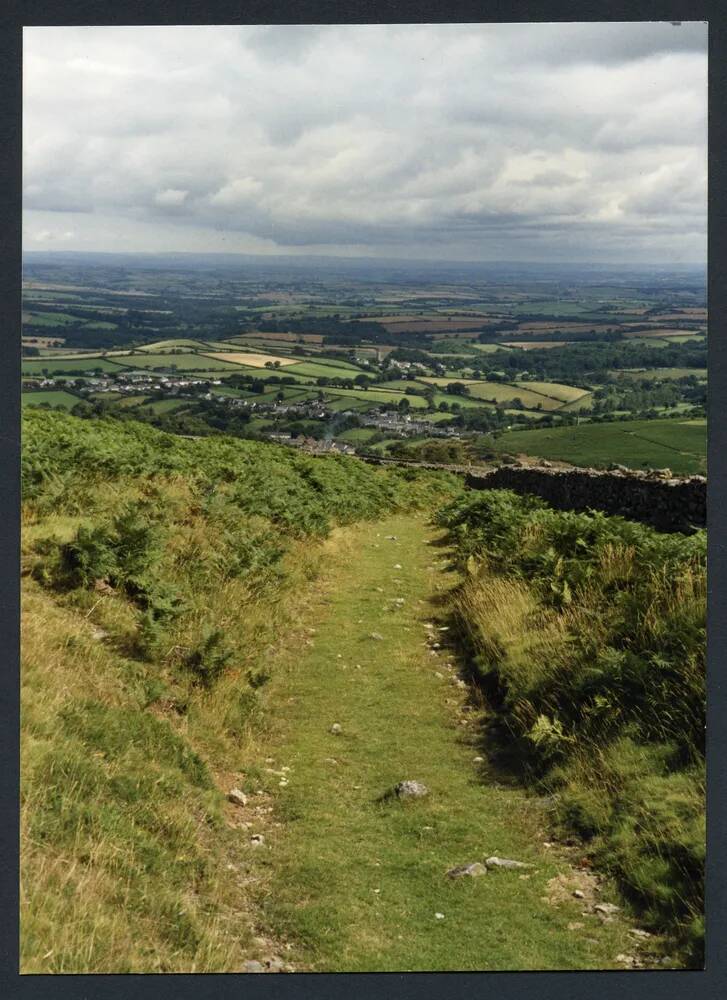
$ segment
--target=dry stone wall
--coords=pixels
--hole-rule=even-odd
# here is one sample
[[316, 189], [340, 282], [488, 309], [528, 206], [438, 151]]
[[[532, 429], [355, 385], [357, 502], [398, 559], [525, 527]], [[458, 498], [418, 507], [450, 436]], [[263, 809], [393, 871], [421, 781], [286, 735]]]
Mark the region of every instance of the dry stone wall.
[[487, 473], [468, 473], [465, 480], [468, 487], [475, 489], [509, 489], [519, 493], [537, 495], [557, 509], [581, 511], [595, 509], [648, 524], [662, 531], [691, 533], [706, 526], [706, 481], [705, 477], [672, 478], [662, 473], [643, 473], [629, 470], [604, 472], [590, 469], [557, 469], [540, 466], [530, 467], [504, 466]]

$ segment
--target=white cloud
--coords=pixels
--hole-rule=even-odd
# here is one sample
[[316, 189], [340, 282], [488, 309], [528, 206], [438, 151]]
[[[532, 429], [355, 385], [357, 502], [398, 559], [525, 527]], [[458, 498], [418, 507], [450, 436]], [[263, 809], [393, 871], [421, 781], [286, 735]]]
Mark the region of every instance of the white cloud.
[[[431, 253], [466, 258], [574, 256], [578, 259], [646, 259], [666, 253], [696, 260], [704, 257], [706, 194], [706, 27], [700, 24], [576, 24], [219, 27], [33, 28], [25, 30], [24, 192], [30, 219], [65, 212], [83, 245], [104, 249], [112, 236], [100, 219], [113, 219], [139, 250], [158, 245], [161, 232], [169, 249], [239, 245], [321, 252], [323, 247], [412, 256]], [[26, 227], [28, 248], [48, 241], [46, 224]]]

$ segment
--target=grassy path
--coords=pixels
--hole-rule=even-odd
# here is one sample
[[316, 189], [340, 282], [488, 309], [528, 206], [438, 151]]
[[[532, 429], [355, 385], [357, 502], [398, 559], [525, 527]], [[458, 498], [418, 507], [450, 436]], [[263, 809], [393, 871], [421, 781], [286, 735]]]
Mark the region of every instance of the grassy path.
[[[269, 931], [293, 945], [287, 957], [299, 968], [320, 971], [469, 970], [614, 968], [616, 954], [628, 949], [624, 925], [581, 914], [582, 905], [567, 888], [559, 905], [548, 902], [554, 876], [570, 873], [568, 863], [543, 845], [542, 817], [518, 789], [499, 787], [476, 758], [475, 711], [465, 709], [467, 693], [457, 682], [457, 663], [447, 650], [432, 651], [432, 639], [447, 637], [424, 625], [440, 626], [445, 592], [457, 582], [446, 568], [447, 553], [424, 519], [407, 515], [337, 533], [331, 544], [331, 560], [309, 612], [315, 631], [301, 621], [301, 645], [275, 667], [266, 695], [270, 725], [259, 773], [272, 796], [273, 812], [262, 848], [255, 849], [264, 873], [261, 907]], [[495, 855], [533, 864], [526, 872], [500, 870], [479, 878], [447, 879], [446, 870]], [[377, 799], [402, 778], [423, 781], [431, 791], [427, 799], [406, 803]]]

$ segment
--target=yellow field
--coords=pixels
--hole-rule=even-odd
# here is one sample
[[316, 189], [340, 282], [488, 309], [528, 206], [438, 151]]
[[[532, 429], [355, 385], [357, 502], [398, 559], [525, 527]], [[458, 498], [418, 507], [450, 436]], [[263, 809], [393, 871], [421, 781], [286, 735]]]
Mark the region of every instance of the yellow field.
[[300, 363], [301, 358], [281, 357], [259, 353], [233, 352], [222, 352], [202, 355], [200, 356], [255, 367], [263, 368], [268, 363], [279, 362], [281, 367]]
[[529, 382], [519, 381], [515, 383], [518, 387], [524, 388], [567, 403], [572, 402], [589, 393], [583, 388], [551, 382], [541, 382], [531, 381]]

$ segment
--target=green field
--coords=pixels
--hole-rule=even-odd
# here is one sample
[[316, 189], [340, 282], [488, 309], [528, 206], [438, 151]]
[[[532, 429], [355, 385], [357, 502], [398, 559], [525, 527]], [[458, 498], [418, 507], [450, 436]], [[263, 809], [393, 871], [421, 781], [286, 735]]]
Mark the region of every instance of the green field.
[[397, 403], [404, 398], [408, 398], [411, 408], [425, 408], [427, 404], [424, 398], [395, 391], [358, 389], [347, 389], [326, 387], [325, 392], [327, 396], [329, 395], [359, 399], [365, 402], [374, 403], [386, 402], [391, 403]]
[[308, 362], [302, 362], [284, 366], [287, 373], [319, 377], [340, 378], [344, 379], [351, 378], [364, 373], [361, 369], [343, 362], [324, 362], [320, 361]]
[[40, 377], [46, 372], [51, 375], [68, 373], [73, 374], [81, 372], [92, 372], [98, 370], [106, 372], [117, 372], [126, 366], [122, 364], [109, 361], [98, 356], [85, 359], [43, 358], [44, 359], [31, 360], [23, 359], [22, 364], [22, 375], [28, 377]]
[[634, 469], [651, 468], [669, 468], [678, 475], [704, 474], [706, 469], [706, 420], [681, 421], [672, 419], [663, 420], [592, 423], [578, 426], [507, 432], [497, 439], [497, 448], [505, 452], [526, 454], [547, 459], [559, 460], [582, 466], [604, 467], [611, 463], [618, 463]]
[[79, 402], [79, 397], [62, 390], [52, 390], [44, 391], [30, 391], [22, 393], [22, 405], [33, 405], [48, 404], [51, 406], [62, 406], [69, 410]]
[[240, 366], [233, 363], [212, 358], [208, 356], [194, 353], [170, 354], [159, 353], [155, 354], [134, 354], [123, 359], [128, 365], [136, 369], [175, 368], [181, 371], [207, 371], [232, 370], [239, 371]]
[[335, 435], [337, 439], [353, 444], [359, 444], [367, 442], [379, 432], [375, 429], [369, 428], [353, 428]]
[[74, 323], [83, 323], [84, 321], [72, 315], [60, 313], [40, 312], [34, 313], [23, 313], [22, 322], [24, 326], [55, 326], [68, 325]]
[[172, 398], [167, 398], [153, 401], [145, 401], [143, 405], [149, 408], [156, 414], [161, 414], [171, 412], [179, 409], [190, 404], [190, 400], [186, 399]]
[[189, 348], [194, 351], [209, 350], [212, 345], [206, 342], [190, 339], [181, 338], [177, 339], [160, 340], [143, 346], [137, 349], [147, 352], [152, 353], [160, 351]]

